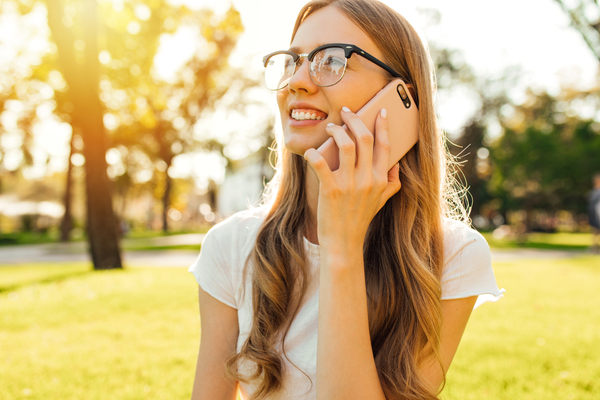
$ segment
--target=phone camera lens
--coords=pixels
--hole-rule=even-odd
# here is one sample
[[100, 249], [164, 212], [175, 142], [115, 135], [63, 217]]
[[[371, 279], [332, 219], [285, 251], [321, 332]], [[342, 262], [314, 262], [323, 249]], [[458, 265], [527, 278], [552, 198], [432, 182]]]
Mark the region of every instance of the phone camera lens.
[[398, 93], [402, 99], [406, 101], [408, 98], [408, 97], [404, 88], [402, 85], [398, 85], [397, 89]]

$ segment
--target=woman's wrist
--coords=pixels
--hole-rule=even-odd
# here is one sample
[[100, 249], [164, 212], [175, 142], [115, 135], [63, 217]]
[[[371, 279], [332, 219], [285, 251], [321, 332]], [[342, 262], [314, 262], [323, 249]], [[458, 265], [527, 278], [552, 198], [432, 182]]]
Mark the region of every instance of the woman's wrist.
[[[336, 252], [351, 251], [357, 248], [362, 249], [365, 240], [368, 227], [356, 227], [355, 224], [329, 224], [334, 226], [324, 227], [325, 222], [319, 222], [318, 229], [318, 234], [319, 244], [324, 247], [332, 253]], [[334, 218], [342, 218], [338, 216], [334, 216]]]
[[327, 268], [331, 270], [344, 270], [356, 268], [357, 264], [363, 265], [363, 248], [361, 243], [360, 245], [356, 244], [355, 245], [347, 244], [340, 246], [333, 246], [321, 245], [320, 248], [321, 268]]

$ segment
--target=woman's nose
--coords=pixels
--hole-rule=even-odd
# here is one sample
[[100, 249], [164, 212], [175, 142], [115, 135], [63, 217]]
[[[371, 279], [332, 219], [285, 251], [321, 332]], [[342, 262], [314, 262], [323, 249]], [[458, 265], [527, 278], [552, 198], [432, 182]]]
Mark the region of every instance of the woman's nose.
[[318, 90], [318, 86], [314, 84], [310, 76], [310, 62], [307, 60], [301, 63], [294, 74], [290, 79], [288, 86], [288, 89], [292, 92], [303, 91], [309, 93], [311, 93]]

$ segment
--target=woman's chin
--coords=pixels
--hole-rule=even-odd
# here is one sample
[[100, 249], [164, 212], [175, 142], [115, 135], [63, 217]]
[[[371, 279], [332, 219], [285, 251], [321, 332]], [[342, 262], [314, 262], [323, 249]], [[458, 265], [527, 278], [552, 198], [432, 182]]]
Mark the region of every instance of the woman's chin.
[[308, 138], [301, 138], [286, 136], [285, 141], [285, 146], [288, 151], [294, 154], [298, 155], [303, 156], [308, 149], [313, 148], [317, 149], [319, 147], [324, 143], [327, 138], [325, 138], [321, 141], [315, 140], [305, 140]]

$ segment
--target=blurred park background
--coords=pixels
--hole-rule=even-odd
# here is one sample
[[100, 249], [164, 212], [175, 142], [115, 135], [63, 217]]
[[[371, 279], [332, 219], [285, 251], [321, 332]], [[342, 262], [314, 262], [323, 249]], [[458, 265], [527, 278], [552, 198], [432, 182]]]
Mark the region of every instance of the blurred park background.
[[[305, 1], [115, 0], [1, 0], [0, 15], [0, 398], [121, 399], [189, 397], [198, 345], [197, 285], [183, 268], [197, 256], [204, 233], [215, 223], [255, 202], [272, 174], [270, 148], [279, 126], [274, 95], [263, 86], [261, 57], [270, 51], [287, 48], [296, 14]], [[385, 1], [419, 26], [430, 47], [437, 73], [439, 122], [452, 142], [448, 150], [459, 157], [458, 176], [468, 187], [472, 222], [490, 243], [498, 285], [507, 289], [507, 298], [475, 312], [448, 379], [447, 399], [594, 399], [600, 394], [599, 312], [600, 256], [589, 253], [592, 237], [586, 211], [594, 174], [600, 172], [600, 6], [596, 0], [544, 0], [491, 2], [426, 0], [418, 1]]]

